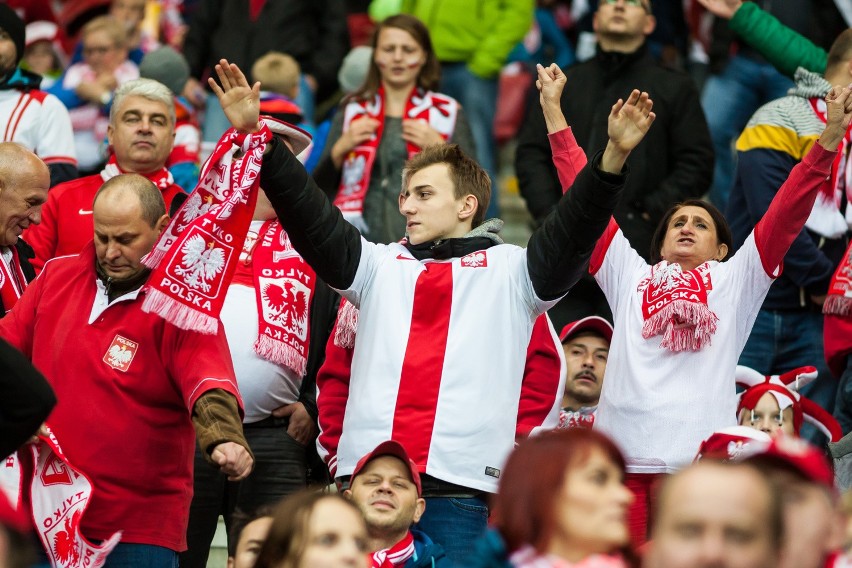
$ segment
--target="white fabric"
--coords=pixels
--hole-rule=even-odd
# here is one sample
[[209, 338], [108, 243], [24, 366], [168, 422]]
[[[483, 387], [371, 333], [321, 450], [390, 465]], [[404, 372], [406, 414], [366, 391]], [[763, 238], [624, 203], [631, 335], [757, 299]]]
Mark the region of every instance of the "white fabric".
[[[528, 275], [525, 249], [504, 244], [485, 249], [485, 266], [463, 266], [464, 257], [441, 262], [452, 262], [452, 303], [440, 389], [425, 473], [445, 481], [489, 492], [496, 492], [499, 472], [513, 446], [527, 350], [535, 318], [556, 303], [537, 299]], [[359, 267], [350, 289], [340, 292], [360, 310], [351, 374], [351, 384], [337, 456], [337, 476], [350, 475], [358, 460], [381, 442], [391, 438], [401, 370], [408, 342], [416, 282], [426, 263], [415, 260], [401, 244], [375, 245], [362, 238], [362, 251]], [[550, 430], [556, 426], [559, 406], [555, 404], [543, 427]], [[411, 338], [430, 350], [430, 337]]]
[[275, 408], [298, 401], [301, 378], [290, 370], [262, 358], [255, 353], [253, 346], [258, 334], [258, 317], [255, 290], [250, 287], [233, 283], [228, 290], [220, 316], [228, 342], [240, 392], [243, 398], [245, 415], [244, 423], [252, 423], [269, 417]]
[[72, 125], [68, 111], [56, 96], [38, 91], [23, 92], [15, 89], [0, 91], [0, 124], [2, 124], [3, 140], [17, 142], [31, 150], [44, 161], [49, 164], [54, 162], [76, 164], [76, 156]]
[[671, 473], [689, 464], [702, 441], [715, 431], [736, 424], [735, 368], [763, 300], [773, 280], [764, 270], [752, 233], [733, 257], [725, 262], [711, 262], [710, 274], [712, 289], [708, 291], [708, 306], [719, 318], [717, 331], [712, 335], [711, 344], [698, 351], [673, 352], [660, 346], [662, 335], [643, 340], [642, 295], [637, 290], [638, 283], [649, 275], [651, 267], [632, 249], [619, 229], [608, 248], [601, 267], [594, 276], [604, 292], [614, 315], [614, 331], [595, 426], [615, 440], [625, 454], [629, 473]]

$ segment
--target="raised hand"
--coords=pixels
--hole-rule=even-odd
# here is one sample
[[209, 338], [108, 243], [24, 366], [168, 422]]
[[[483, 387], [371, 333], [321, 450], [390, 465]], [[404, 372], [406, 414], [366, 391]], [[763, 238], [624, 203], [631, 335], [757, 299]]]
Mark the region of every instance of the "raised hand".
[[852, 88], [847, 87], [833, 86], [825, 97], [826, 105], [826, 126], [819, 140], [820, 144], [825, 148], [833, 151], [838, 147], [845, 135], [852, 119]]
[[626, 102], [620, 99], [613, 105], [608, 120], [608, 130], [609, 140], [600, 165], [602, 170], [613, 173], [620, 173], [629, 154], [641, 141], [650, 128], [656, 116], [652, 111], [653, 103], [648, 94], [634, 89], [629, 96]]
[[258, 124], [259, 118], [260, 83], [256, 82], [253, 86], [250, 86], [245, 76], [236, 64], [229, 63], [226, 59], [221, 59], [219, 64], [214, 67], [221, 83], [221, 88], [212, 77], [208, 79], [208, 83], [218, 98], [223, 111], [233, 127], [242, 132], [256, 132], [259, 128]]
[[697, 0], [701, 5], [711, 13], [716, 16], [727, 20], [731, 19], [736, 11], [742, 6], [742, 0]]
[[567, 80], [566, 76], [554, 62], [547, 67], [537, 64], [537, 75], [536, 86], [540, 94], [540, 103], [549, 134], [568, 127], [560, 106], [562, 93]]

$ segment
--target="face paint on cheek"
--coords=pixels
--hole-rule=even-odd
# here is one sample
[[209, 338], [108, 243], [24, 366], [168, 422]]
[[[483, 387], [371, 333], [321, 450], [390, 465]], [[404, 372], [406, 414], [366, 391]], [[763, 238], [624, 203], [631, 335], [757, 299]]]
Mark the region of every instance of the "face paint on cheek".
[[423, 63], [419, 60], [415, 61], [406, 65], [408, 69], [414, 69], [421, 65]]

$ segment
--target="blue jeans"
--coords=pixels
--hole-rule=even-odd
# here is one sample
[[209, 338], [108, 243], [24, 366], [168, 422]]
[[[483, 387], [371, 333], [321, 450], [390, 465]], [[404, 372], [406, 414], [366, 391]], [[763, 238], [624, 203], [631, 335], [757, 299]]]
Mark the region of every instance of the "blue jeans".
[[714, 177], [709, 196], [714, 205], [725, 211], [733, 181], [736, 154], [733, 145], [754, 112], [763, 104], [786, 95], [788, 89], [793, 87], [794, 83], [768, 63], [760, 63], [745, 57], [733, 56], [721, 74], [709, 76], [705, 84], [701, 101], [713, 142], [715, 154]]
[[499, 217], [498, 195], [496, 183], [496, 146], [493, 130], [493, 123], [496, 110], [498, 87], [498, 78], [484, 79], [475, 75], [469, 71], [465, 63], [443, 63], [440, 91], [458, 100], [462, 106], [470, 126], [477, 150], [477, 160], [492, 180], [492, 192], [491, 199], [485, 219]]
[[129, 543], [119, 543], [107, 557], [104, 568], [178, 568], [178, 555], [175, 551], [159, 546]]
[[848, 434], [852, 429], [852, 354], [847, 356], [847, 364], [840, 378], [838, 388], [837, 398], [834, 410], [834, 416], [838, 421], [844, 434]]
[[244, 425], [244, 433], [255, 460], [254, 468], [247, 478], [239, 482], [229, 482], [226, 476], [206, 462], [200, 451], [196, 449], [193, 496], [190, 508], [187, 535], [188, 550], [180, 554], [181, 568], [202, 568], [206, 566], [210, 548], [216, 529], [219, 515], [223, 515], [229, 534], [233, 511], [237, 509], [250, 513], [263, 505], [274, 504], [283, 497], [307, 486], [307, 449], [287, 434], [288, 418], [268, 418], [260, 422]]
[[434, 541], [443, 547], [448, 558], [457, 566], [465, 566], [473, 554], [475, 543], [486, 531], [489, 511], [484, 500], [476, 498], [426, 497], [426, 511], [415, 527], [424, 532]]
[[[823, 317], [821, 313], [808, 311], [777, 311], [761, 309], [758, 315], [744, 350], [739, 359], [739, 364], [747, 366], [765, 375], [782, 373], [798, 367], [808, 365], [816, 367], [819, 373], [817, 379], [800, 390], [801, 394], [808, 398], [830, 412], [834, 409], [837, 390], [837, 382], [829, 370], [823, 353]], [[823, 443], [824, 437], [818, 430], [809, 424], [805, 424], [802, 429], [801, 436], [819, 445]]]

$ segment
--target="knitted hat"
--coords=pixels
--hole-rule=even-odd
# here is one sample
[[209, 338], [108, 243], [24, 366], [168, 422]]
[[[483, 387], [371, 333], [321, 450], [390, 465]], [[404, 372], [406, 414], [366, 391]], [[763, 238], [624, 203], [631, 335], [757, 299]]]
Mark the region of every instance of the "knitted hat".
[[783, 436], [773, 440], [766, 450], [750, 456], [746, 461], [759, 465], [780, 466], [794, 471], [807, 481], [821, 485], [833, 492], [835, 491], [834, 474], [831, 464], [823, 453], [818, 449], [804, 440], [787, 436]]
[[302, 110], [297, 104], [287, 97], [279, 94], [266, 91], [262, 91], [260, 95], [260, 112], [262, 115], [269, 116], [283, 122], [294, 124], [302, 123], [304, 119]]
[[312, 138], [310, 134], [298, 127], [287, 122], [282, 121], [270, 116], [261, 115], [260, 120], [267, 125], [272, 133], [281, 136], [289, 142], [293, 149], [293, 154], [298, 155], [303, 151], [311, 144]]
[[587, 331], [594, 332], [602, 336], [609, 342], [611, 342], [613, 333], [613, 326], [604, 318], [597, 316], [589, 316], [568, 324], [563, 328], [560, 334], [560, 340], [563, 344], [571, 337], [581, 332]]
[[398, 458], [407, 465], [412, 481], [416, 488], [418, 497], [422, 496], [422, 489], [420, 475], [415, 464], [409, 457], [403, 446], [397, 441], [389, 440], [379, 444], [375, 449], [360, 459], [351, 475], [350, 484], [360, 474], [369, 462], [378, 457], [386, 455], [390, 455]]
[[773, 439], [765, 433], [755, 429], [743, 426], [734, 426], [721, 429], [715, 432], [702, 442], [694, 461], [697, 462], [703, 459], [707, 459], [725, 462], [729, 461], [733, 462], [740, 461], [758, 452], [765, 451]]
[[797, 390], [810, 383], [817, 378], [818, 373], [816, 367], [808, 366], [797, 368], [780, 375], [763, 375], [749, 367], [737, 366], [735, 374], [737, 386], [747, 389], [741, 393], [736, 415], [739, 415], [743, 409], [753, 410], [765, 393], [770, 393], [779, 405], [780, 411], [791, 407], [793, 411], [793, 426], [796, 434], [800, 433], [803, 422], [807, 422], [815, 426], [833, 442], [839, 440], [842, 436], [841, 428], [835, 419], [817, 404], [802, 396]]
[[189, 65], [184, 56], [169, 46], [162, 46], [146, 54], [139, 65], [139, 72], [141, 77], [155, 80], [165, 85], [176, 95], [180, 95], [190, 76], [190, 70]]
[[366, 46], [357, 46], [350, 50], [344, 59], [338, 72], [338, 81], [341, 88], [347, 94], [355, 92], [365, 82], [373, 54], [373, 48]]
[[25, 45], [25, 35], [26, 37], [25, 25], [22, 19], [18, 16], [16, 12], [3, 2], [0, 6], [0, 28], [8, 34], [15, 45], [16, 49], [16, 65], [19, 63], [23, 56]]

